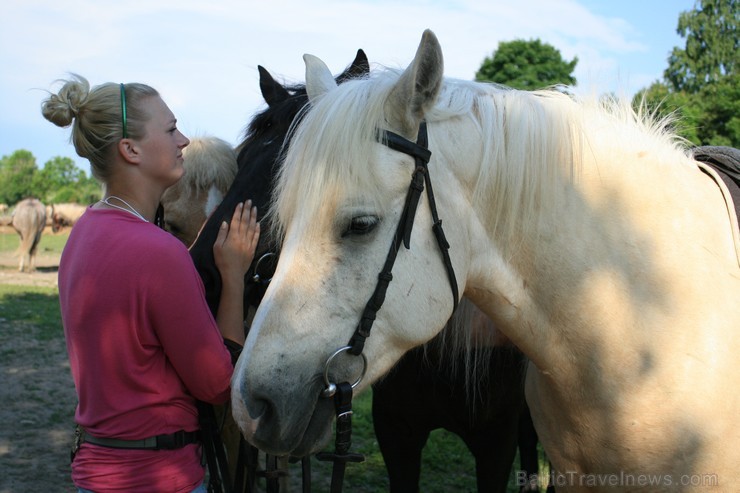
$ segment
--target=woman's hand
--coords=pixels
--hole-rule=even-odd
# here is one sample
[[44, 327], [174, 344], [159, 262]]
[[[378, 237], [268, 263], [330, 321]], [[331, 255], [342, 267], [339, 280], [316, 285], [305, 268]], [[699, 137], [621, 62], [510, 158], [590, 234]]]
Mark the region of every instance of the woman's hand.
[[215, 262], [222, 279], [222, 290], [216, 317], [217, 323], [223, 337], [243, 346], [245, 340], [243, 304], [244, 284], [244, 277], [253, 259], [260, 232], [260, 226], [257, 220], [257, 208], [251, 206], [251, 200], [245, 205], [241, 203], [236, 206], [230, 225], [224, 221], [218, 233], [213, 249]]
[[213, 248], [215, 263], [221, 275], [223, 284], [232, 281], [243, 283], [243, 279], [252, 262], [260, 234], [260, 226], [257, 220], [257, 207], [252, 207], [250, 199], [246, 204], [240, 203], [236, 207], [230, 223], [224, 221], [220, 228]]

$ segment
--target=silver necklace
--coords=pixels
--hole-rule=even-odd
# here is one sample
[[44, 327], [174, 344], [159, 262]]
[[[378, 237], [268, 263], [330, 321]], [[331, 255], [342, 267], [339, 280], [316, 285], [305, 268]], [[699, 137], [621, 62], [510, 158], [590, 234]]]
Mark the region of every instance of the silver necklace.
[[[136, 216], [145, 222], [149, 222], [140, 213], [127, 202], [123, 199], [117, 196], [112, 195], [100, 200], [100, 202], [117, 209], [128, 212]], [[110, 199], [115, 199], [123, 203], [128, 209], [109, 202]]]

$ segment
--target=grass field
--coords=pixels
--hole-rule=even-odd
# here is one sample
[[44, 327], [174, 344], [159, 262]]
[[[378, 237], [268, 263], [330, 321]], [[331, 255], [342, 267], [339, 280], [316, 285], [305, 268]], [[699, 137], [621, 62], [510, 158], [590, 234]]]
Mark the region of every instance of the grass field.
[[[69, 235], [68, 233], [53, 234], [45, 232], [42, 236], [38, 249], [38, 254], [56, 255], [60, 255]], [[19, 237], [17, 233], [7, 226], [0, 234], [0, 253], [6, 253], [13, 252], [19, 247]]]
[[[69, 491], [67, 443], [72, 428], [74, 393], [66, 361], [56, 287], [21, 286], [0, 284], [0, 354], [6, 379], [20, 379], [13, 388], [16, 395], [7, 395], [0, 435], [0, 469], [16, 470], [28, 467], [26, 473], [5, 475], [0, 481], [0, 493], [35, 491]], [[432, 434], [423, 455], [420, 492], [475, 492], [475, 464], [463, 443], [457, 436], [443, 430], [436, 430]], [[367, 393], [354, 400], [352, 452], [364, 453], [365, 463], [348, 465], [345, 481], [345, 492], [388, 492], [388, 481], [383, 459], [374, 436], [371, 412], [371, 394]], [[47, 441], [41, 443], [44, 450], [27, 450], [32, 443], [19, 435], [13, 425], [26, 418], [30, 406], [34, 407], [34, 425], [43, 428], [40, 432], [58, 437], [52, 448]], [[321, 492], [329, 490], [330, 465], [312, 460], [313, 491]], [[43, 235], [39, 254], [59, 256], [68, 235]], [[14, 251], [18, 245], [17, 235], [3, 232], [0, 236], [0, 253]], [[21, 439], [25, 441], [22, 457], [13, 452], [18, 448], [12, 441]], [[45, 478], [35, 474], [31, 466], [37, 469], [47, 467], [50, 471]], [[50, 360], [57, 369], [50, 373], [42, 373], [39, 369], [47, 369]], [[518, 493], [513, 474], [508, 491]], [[47, 489], [48, 481], [53, 478], [58, 488]], [[301, 472], [297, 464], [290, 474]], [[514, 463], [514, 470], [519, 468], [518, 457]], [[11, 416], [14, 411], [22, 416]], [[46, 462], [39, 467], [38, 461]]]

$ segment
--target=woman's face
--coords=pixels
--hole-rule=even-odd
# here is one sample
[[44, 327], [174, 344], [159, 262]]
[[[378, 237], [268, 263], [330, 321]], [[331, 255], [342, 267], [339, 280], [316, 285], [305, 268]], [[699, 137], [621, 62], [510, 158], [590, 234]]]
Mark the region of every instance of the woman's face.
[[145, 136], [139, 140], [138, 144], [142, 151], [142, 171], [155, 180], [159, 182], [166, 188], [177, 182], [184, 174], [182, 150], [191, 142], [178, 129], [176, 125], [177, 121], [173, 113], [159, 96], [147, 97], [143, 102], [150, 117], [145, 126]]

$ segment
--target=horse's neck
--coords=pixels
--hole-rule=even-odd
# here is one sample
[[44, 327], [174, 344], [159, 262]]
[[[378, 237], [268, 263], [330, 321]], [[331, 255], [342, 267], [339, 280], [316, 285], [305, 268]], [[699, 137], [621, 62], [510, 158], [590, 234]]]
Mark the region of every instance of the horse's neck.
[[[606, 161], [602, 155], [598, 161], [586, 161], [580, 177], [572, 183], [563, 181], [560, 194], [553, 197], [553, 203], [542, 204], [536, 227], [520, 229], [521, 236], [508, 238], [511, 244], [502, 245], [501, 238], [479, 231], [471, 236], [482, 242], [471, 267], [472, 278], [466, 293], [493, 318], [508, 337], [537, 363], [544, 365], [562, 358], [563, 343], [578, 347], [582, 341], [592, 338], [626, 337], [633, 341], [640, 338], [641, 316], [626, 317], [638, 310], [649, 312], [682, 290], [695, 292], [695, 287], [686, 284], [686, 273], [678, 275], [675, 266], [687, 262], [691, 265], [701, 265], [701, 247], [685, 249], [675, 247], [686, 239], [681, 234], [694, 238], [712, 238], [712, 249], [724, 241], [715, 233], [720, 227], [705, 224], [712, 208], [721, 209], [721, 196], [715, 193], [709, 181], [704, 184], [687, 164], [643, 162], [636, 152]], [[677, 216], [685, 223], [678, 228], [670, 218]], [[696, 281], [706, 286], [708, 278]]]

